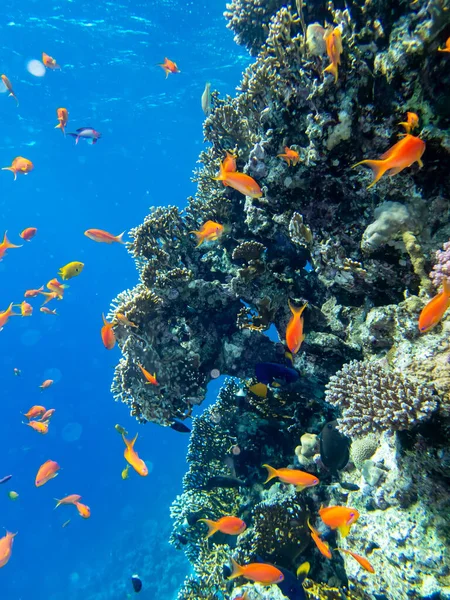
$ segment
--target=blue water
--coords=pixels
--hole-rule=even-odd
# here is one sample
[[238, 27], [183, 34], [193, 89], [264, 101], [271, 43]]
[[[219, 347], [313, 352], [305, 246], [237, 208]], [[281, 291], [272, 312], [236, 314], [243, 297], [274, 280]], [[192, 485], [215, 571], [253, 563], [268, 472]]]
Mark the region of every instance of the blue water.
[[[216, 0], [202, 3], [181, 1], [107, 2], [79, 0], [54, 3], [30, 0], [4, 0], [0, 9], [1, 60], [0, 71], [10, 78], [20, 104], [0, 93], [0, 166], [8, 166], [18, 154], [33, 161], [35, 171], [14, 181], [11, 172], [0, 172], [1, 227], [15, 244], [21, 242], [18, 234], [26, 227], [38, 227], [38, 236], [18, 250], [10, 250], [0, 264], [0, 310], [22, 301], [25, 289], [39, 287], [57, 275], [58, 268], [75, 259], [86, 264], [81, 276], [71, 279], [63, 301], [53, 303], [59, 316], [40, 314], [41, 297], [30, 300], [35, 312], [30, 318], [12, 317], [1, 333], [1, 401], [0, 478], [12, 473], [12, 481], [0, 486], [0, 526], [17, 533], [10, 562], [0, 570], [0, 597], [5, 600], [93, 600], [126, 598], [132, 592], [129, 577], [137, 571], [145, 582], [140, 598], [172, 600], [189, 567], [183, 556], [166, 543], [170, 532], [169, 505], [181, 488], [188, 437], [152, 424], [141, 426], [129, 416], [127, 406], [114, 402], [110, 390], [113, 370], [120, 357], [120, 349], [105, 350], [100, 339], [101, 316], [117, 293], [138, 283], [134, 262], [123, 246], [97, 244], [82, 235], [87, 228], [99, 228], [118, 234], [141, 223], [151, 205], [185, 205], [187, 196], [196, 192], [190, 178], [203, 143], [200, 98], [207, 80], [222, 94], [233, 93], [249, 57], [234, 42], [222, 16], [225, 4]], [[132, 434], [140, 431], [136, 449], [153, 470], [146, 479], [134, 473], [123, 482], [123, 443], [113, 426], [119, 422]], [[95, 146], [73, 140], [54, 128], [58, 106], [69, 110], [68, 132], [83, 126], [92, 126], [104, 135]], [[21, 414], [37, 403], [56, 410], [46, 437], [23, 425]], [[54, 57], [63, 68], [36, 78], [26, 70], [28, 60], [41, 58], [42, 50]], [[54, 498], [77, 493], [93, 512], [89, 520], [81, 519], [72, 505], [54, 509]], [[33, 484], [39, 466], [50, 458], [62, 466], [59, 476], [39, 489]], [[167, 56], [177, 63], [182, 73], [166, 78], [157, 64]], [[47, 378], [55, 379], [53, 387], [41, 393], [38, 386]], [[11, 489], [20, 494], [14, 503], [6, 494]], [[79, 439], [66, 441], [70, 429]], [[13, 368], [21, 369], [21, 377], [13, 376]]]

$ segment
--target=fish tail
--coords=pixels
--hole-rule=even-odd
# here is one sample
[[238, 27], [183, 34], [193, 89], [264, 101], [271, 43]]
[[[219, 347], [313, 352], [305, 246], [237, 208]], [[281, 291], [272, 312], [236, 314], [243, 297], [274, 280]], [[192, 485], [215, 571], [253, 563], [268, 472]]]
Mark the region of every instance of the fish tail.
[[54, 499], [57, 503], [55, 507], [54, 506], [54, 510], [60, 506], [61, 505], [61, 501], [59, 499], [55, 498]]
[[208, 527], [208, 532], [204, 539], [206, 539], [212, 536], [218, 529], [217, 523], [214, 521], [206, 519], [199, 519], [198, 521], [206, 523]]
[[17, 245], [13, 244], [8, 240], [7, 236], [7, 232], [5, 230], [3, 242], [2, 244], [5, 249], [12, 248], [18, 248], [22, 247], [21, 245]]
[[193, 230], [188, 233], [196, 235], [198, 244], [197, 242], [196, 248], [202, 245], [202, 244], [204, 240], [203, 236], [200, 231], [197, 231]]
[[306, 301], [302, 307], [297, 307], [293, 305], [292, 304], [290, 300], [288, 300], [288, 304], [291, 311], [294, 316], [296, 316], [300, 317], [306, 307], [307, 307], [308, 303]]
[[242, 575], [243, 573], [243, 569], [232, 557], [231, 560], [232, 571], [228, 578], [229, 579], [233, 579], [238, 577]]
[[132, 449], [138, 437], [138, 432], [132, 440], [127, 439], [122, 433], [122, 436], [123, 440], [126, 445], [128, 449]]
[[125, 241], [124, 243], [123, 239], [124, 234], [125, 236], [126, 230], [124, 231], [116, 237], [117, 242], [122, 243], [120, 244], [125, 244]]
[[263, 483], [267, 483], [272, 479], [278, 476], [277, 471], [277, 470], [267, 464], [263, 464], [262, 466], [267, 469], [268, 473], [268, 476], [265, 482]]
[[333, 74], [335, 83], [337, 82], [338, 78], [338, 67], [337, 63], [332, 63], [326, 67], [323, 72], [323, 73], [327, 72]]
[[374, 177], [372, 183], [366, 188], [368, 189], [372, 187], [383, 175], [385, 172], [391, 168], [386, 160], [364, 160], [359, 162], [352, 166], [352, 169], [360, 165], [365, 164], [371, 168], [373, 172]]
[[2, 168], [2, 170], [6, 170], [11, 171], [14, 175], [14, 180], [18, 179], [17, 178], [17, 174], [15, 170], [11, 167], [6, 167]]
[[220, 164], [220, 169], [219, 174], [212, 178], [215, 181], [223, 181], [225, 185], [226, 173], [226, 172], [223, 166], [223, 163]]

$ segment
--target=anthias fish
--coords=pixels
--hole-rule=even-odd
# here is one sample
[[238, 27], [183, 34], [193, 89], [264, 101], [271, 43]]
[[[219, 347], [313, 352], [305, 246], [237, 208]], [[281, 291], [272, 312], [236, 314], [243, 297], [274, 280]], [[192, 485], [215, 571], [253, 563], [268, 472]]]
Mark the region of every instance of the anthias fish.
[[328, 543], [321, 539], [319, 533], [311, 524], [308, 517], [307, 522], [308, 526], [311, 532], [311, 537], [316, 545], [316, 546], [322, 555], [329, 559], [333, 558], [332, 557], [332, 553]]
[[11, 171], [14, 175], [14, 180], [16, 180], [18, 174], [26, 175], [31, 172], [34, 168], [33, 162], [23, 157], [19, 156], [14, 158], [10, 167], [3, 167], [2, 170]]
[[291, 165], [296, 166], [299, 160], [299, 153], [296, 151], [286, 146], [284, 149], [284, 153], [278, 154], [277, 157], [282, 158], [290, 167]]
[[287, 326], [286, 333], [286, 343], [291, 353], [295, 354], [298, 352], [305, 337], [303, 331], [304, 322], [302, 314], [307, 306], [307, 302], [301, 307], [295, 307], [289, 300], [288, 304], [292, 314], [291, 318]]
[[417, 162], [420, 168], [423, 166], [421, 158], [425, 151], [426, 145], [423, 140], [410, 134], [406, 134], [403, 138], [388, 150], [377, 160], [362, 160], [351, 167], [354, 168], [360, 165], [367, 165], [372, 169], [374, 177], [367, 189], [371, 188], [386, 173], [390, 176], [394, 176], [406, 168]]
[[163, 63], [157, 65], [159, 66], [163, 69], [166, 75], [166, 80], [168, 76], [170, 74], [180, 73], [180, 71], [176, 63], [166, 57], [165, 57]]
[[277, 478], [284, 483], [295, 485], [298, 491], [302, 491], [302, 490], [319, 484], [319, 479], [315, 476], [301, 470], [285, 468], [276, 469], [264, 463], [263, 467], [267, 469], [268, 473], [268, 477], [264, 483], [267, 483], [274, 478]]
[[102, 136], [102, 134], [91, 127], [82, 127], [73, 132], [65, 134], [75, 138], [75, 143], [78, 144], [79, 140], [82, 139], [87, 140], [87, 142], [93, 145], [97, 143], [97, 142]]
[[37, 228], [33, 227], [29, 227], [25, 229], [19, 234], [20, 237], [26, 241], [30, 241], [36, 234], [37, 232]]
[[19, 102], [17, 96], [16, 96], [11, 83], [7, 76], [3, 74], [0, 77], [8, 92], [9, 92], [8, 96], [14, 98], [16, 102], [17, 106], [19, 106]]
[[365, 557], [361, 556], [354, 552], [349, 550], [340, 548], [338, 547], [336, 550], [347, 554], [354, 558], [361, 566], [363, 569], [370, 573], [375, 573], [375, 569], [374, 568], [369, 561]]
[[346, 537], [349, 533], [352, 525], [359, 519], [360, 514], [356, 509], [344, 506], [332, 506], [328, 507], [322, 507], [319, 511], [319, 515], [325, 525], [326, 525], [332, 529], [338, 529], [342, 537]]
[[444, 278], [442, 291], [437, 294], [434, 298], [430, 300], [422, 310], [419, 317], [418, 326], [421, 333], [425, 333], [433, 329], [442, 319], [445, 313], [450, 306], [450, 282]]
[[205, 537], [208, 538], [215, 534], [218, 531], [225, 534], [232, 535], [238, 535], [242, 533], [246, 529], [246, 525], [244, 521], [238, 517], [232, 516], [225, 516], [215, 521], [203, 518], [198, 520], [200, 522], [204, 522], [208, 527], [208, 531]]
[[0, 539], [0, 568], [5, 566], [7, 564], [11, 557], [14, 538], [18, 533], [12, 533], [7, 531], [5, 536]]
[[234, 559], [231, 559], [232, 569], [231, 573], [228, 579], [233, 579], [241, 576], [252, 581], [265, 585], [275, 584], [283, 581], [284, 577], [283, 573], [276, 567], [270, 564], [262, 563], [252, 563], [240, 566]]

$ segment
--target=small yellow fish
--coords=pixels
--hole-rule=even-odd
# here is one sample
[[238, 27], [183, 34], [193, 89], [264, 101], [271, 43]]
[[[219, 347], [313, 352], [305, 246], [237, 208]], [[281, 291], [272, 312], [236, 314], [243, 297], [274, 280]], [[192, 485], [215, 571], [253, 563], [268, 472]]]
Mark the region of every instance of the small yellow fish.
[[129, 478], [129, 470], [130, 466], [127, 464], [125, 468], [123, 470], [121, 474], [122, 479], [125, 480]]
[[67, 280], [75, 276], [79, 275], [82, 271], [84, 267], [84, 263], [76, 261], [73, 261], [64, 266], [60, 269], [58, 273], [63, 280]]
[[14, 501], [18, 499], [19, 495], [17, 492], [13, 491], [9, 491], [8, 493], [8, 497], [12, 500]]
[[301, 579], [301, 580], [305, 579], [308, 575], [310, 571], [311, 567], [310, 563], [306, 561], [307, 562], [304, 562], [298, 567], [296, 572], [297, 578]]
[[121, 435], [128, 435], [128, 432], [125, 430], [126, 429], [119, 424], [117, 424], [114, 426], [117, 432]]

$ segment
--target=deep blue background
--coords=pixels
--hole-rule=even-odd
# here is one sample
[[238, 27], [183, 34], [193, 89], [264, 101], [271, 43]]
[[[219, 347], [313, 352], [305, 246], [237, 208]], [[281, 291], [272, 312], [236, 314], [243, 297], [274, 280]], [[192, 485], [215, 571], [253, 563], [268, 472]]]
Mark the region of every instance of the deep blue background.
[[[0, 476], [14, 474], [10, 483], [0, 486], [0, 526], [17, 532], [11, 560], [0, 572], [1, 600], [93, 600], [126, 598], [131, 591], [129, 576], [137, 570], [145, 580], [141, 599], [160, 598], [171, 600], [189, 567], [181, 555], [168, 546], [170, 503], [181, 490], [188, 437], [152, 424], [140, 426], [129, 416], [127, 406], [115, 403], [109, 390], [115, 365], [121, 356], [118, 347], [108, 353], [100, 341], [101, 316], [117, 293], [138, 283], [134, 262], [123, 246], [96, 244], [82, 235], [86, 228], [100, 228], [117, 234], [142, 222], [150, 205], [185, 204], [187, 195], [196, 192], [190, 178], [203, 143], [200, 98], [207, 80], [223, 94], [233, 94], [242, 70], [250, 62], [244, 50], [237, 47], [225, 25], [223, 2], [122, 1], [73, 0], [60, 3], [5, 0], [0, 9], [0, 71], [10, 78], [21, 105], [0, 93], [0, 166], [8, 166], [18, 154], [32, 160], [36, 170], [14, 182], [10, 172], [0, 172], [1, 234], [5, 229], [14, 243], [23, 227], [38, 227], [37, 237], [17, 250], [10, 250], [0, 264], [0, 310], [4, 310], [11, 301], [21, 303], [25, 289], [43, 286], [68, 261], [79, 260], [85, 263], [83, 274], [71, 280], [64, 301], [54, 303], [59, 315], [55, 317], [39, 313], [40, 298], [31, 301], [36, 311], [31, 318], [11, 318], [1, 333], [1, 395]], [[133, 472], [128, 481], [122, 481], [123, 444], [113, 425], [119, 422], [133, 434], [139, 430], [137, 451], [154, 468], [145, 480]], [[104, 134], [98, 145], [76, 144], [55, 129], [58, 106], [69, 110], [69, 132], [80, 126], [93, 126]], [[22, 424], [21, 412], [40, 403], [56, 409], [48, 436], [41, 436]], [[56, 58], [63, 68], [37, 79], [26, 71], [27, 61], [41, 57], [42, 50]], [[70, 505], [53, 510], [54, 497], [78, 492], [92, 509], [92, 517], [85, 522]], [[37, 469], [47, 459], [57, 460], [62, 468], [58, 477], [39, 489], [33, 485]], [[182, 72], [165, 80], [163, 71], [156, 66], [166, 55], [177, 63]], [[82, 425], [81, 438], [67, 443], [61, 434], [68, 422]], [[38, 385], [48, 376], [56, 379], [54, 387], [41, 393]], [[21, 495], [15, 503], [6, 496], [11, 488]], [[14, 366], [22, 370], [20, 378], [13, 375]], [[72, 522], [65, 528], [60, 527], [69, 517]]]

